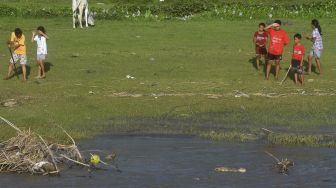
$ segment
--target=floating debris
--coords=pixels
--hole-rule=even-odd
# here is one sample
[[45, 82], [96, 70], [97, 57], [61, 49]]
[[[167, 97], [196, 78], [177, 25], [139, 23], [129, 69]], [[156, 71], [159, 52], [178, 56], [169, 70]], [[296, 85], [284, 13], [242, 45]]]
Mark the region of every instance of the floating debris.
[[245, 173], [247, 171], [246, 168], [237, 168], [221, 167], [216, 167], [214, 170], [218, 172], [230, 172], [241, 173]]
[[[0, 143], [0, 172], [4, 172], [27, 173], [39, 175], [48, 175], [59, 174], [61, 169], [60, 169], [59, 165], [67, 163], [64, 162], [70, 161], [74, 163], [85, 167], [92, 168], [94, 164], [86, 164], [84, 159], [77, 146], [74, 140], [64, 129], [60, 127], [67, 136], [71, 139], [72, 143], [71, 145], [65, 145], [53, 143], [49, 143], [38, 134], [31, 131], [22, 131], [12, 123], [0, 116], [0, 120], [1, 119], [5, 122], [11, 127], [17, 131], [17, 135], [4, 142]], [[118, 168], [112, 165], [106, 163], [100, 160], [94, 159], [93, 163], [101, 163], [112, 167], [119, 172], [121, 172]]]
[[280, 160], [272, 154], [266, 151], [265, 152], [265, 153], [272, 157], [276, 162], [275, 166], [278, 170], [279, 173], [283, 174], [288, 175], [289, 169], [289, 167], [294, 166], [294, 162], [290, 160], [287, 159], [287, 158]]

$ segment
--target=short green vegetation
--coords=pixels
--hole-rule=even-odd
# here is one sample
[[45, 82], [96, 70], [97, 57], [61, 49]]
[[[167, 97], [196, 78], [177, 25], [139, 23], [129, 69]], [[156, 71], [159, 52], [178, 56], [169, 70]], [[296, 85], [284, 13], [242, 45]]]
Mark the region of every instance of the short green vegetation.
[[[96, 0], [91, 0], [90, 5], [91, 11], [96, 13], [96, 17], [100, 19], [125, 20], [137, 20], [141, 19], [160, 20], [165, 20], [180, 19], [184, 20], [200, 18], [203, 19], [222, 19], [241, 20], [248, 19], [253, 20], [267, 17], [294, 18], [309, 18], [313, 17], [326, 18], [335, 18], [336, 1], [332, 0], [305, 0], [291, 1], [285, 0], [281, 1], [243, 0], [212, 0], [208, 1], [200, 0], [166, 0], [168, 1], [154, 0], [149, 1], [147, 0], [140, 1], [134, 0], [127, 1], [117, 0], [108, 0], [104, 1]], [[71, 0], [60, 0], [56, 3], [52, 0], [35, 0], [33, 4], [27, 0], [19, 0], [13, 1], [5, 0], [0, 3], [0, 16], [6, 16], [29, 17], [37, 18], [41, 17], [46, 18], [71, 16]]]
[[[28, 81], [23, 83], [15, 77], [7, 81], [0, 80], [0, 103], [13, 98], [18, 104], [13, 107], [0, 107], [0, 115], [9, 120], [22, 129], [31, 129], [51, 139], [62, 140], [67, 138], [57, 126], [63, 126], [76, 140], [102, 133], [127, 134], [189, 134], [217, 140], [227, 140], [250, 141], [264, 138], [276, 144], [299, 144], [315, 146], [335, 146], [333, 138], [325, 137], [327, 133], [335, 130], [336, 120], [336, 99], [335, 74], [336, 68], [333, 50], [336, 39], [336, 27], [333, 20], [325, 18], [321, 20], [325, 48], [322, 59], [323, 75], [313, 74], [305, 76], [306, 81], [304, 86], [296, 86], [290, 78], [281, 87], [276, 80], [265, 81], [263, 71], [257, 72], [253, 66], [254, 48], [251, 37], [257, 29], [257, 23], [266, 21], [266, 14], [264, 19], [245, 19], [233, 20], [221, 19], [159, 20], [97, 20], [96, 26], [88, 29], [72, 29], [72, 17], [36, 18], [9, 17], [1, 18], [0, 37], [2, 42], [8, 40], [11, 31], [16, 27], [22, 28], [27, 39], [29, 64], [30, 67]], [[48, 42], [47, 78], [43, 80], [33, 79], [37, 74], [37, 67], [34, 61], [36, 48], [30, 41], [31, 31], [40, 25], [44, 25], [50, 38]], [[288, 19], [283, 19], [285, 29], [291, 37], [297, 32], [311, 33], [310, 19]], [[5, 44], [0, 47], [0, 77], [5, 76], [9, 54]], [[290, 61], [293, 39], [285, 50], [280, 77], [284, 76]], [[4, 139], [13, 135], [13, 130], [1, 123], [0, 139]], [[277, 133], [267, 137], [260, 129], [264, 127]], [[308, 54], [311, 45], [309, 41], [303, 40]], [[21, 2], [26, 6], [28, 1], [11, 1], [8, 6]], [[60, 1], [64, 6], [66, 1]]]

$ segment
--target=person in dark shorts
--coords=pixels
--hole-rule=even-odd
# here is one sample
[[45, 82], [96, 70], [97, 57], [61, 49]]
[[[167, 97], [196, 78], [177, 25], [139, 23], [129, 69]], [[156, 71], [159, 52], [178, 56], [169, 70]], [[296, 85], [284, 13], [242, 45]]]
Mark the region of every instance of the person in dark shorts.
[[294, 42], [292, 58], [291, 65], [291, 71], [294, 72], [294, 79], [296, 84], [298, 84], [298, 77], [300, 77], [300, 80], [302, 86], [304, 82], [303, 67], [303, 61], [305, 52], [305, 48], [304, 47], [301, 43], [301, 40], [302, 36], [298, 33], [294, 35]]
[[265, 28], [265, 24], [264, 23], [260, 23], [258, 26], [258, 31], [255, 32], [253, 39], [253, 43], [255, 44], [256, 54], [256, 66], [257, 70], [260, 70], [260, 61], [263, 56], [265, 60], [265, 65], [266, 63], [266, 58], [267, 52], [266, 45], [268, 37], [267, 31], [266, 33], [264, 29]]
[[280, 63], [282, 59], [282, 55], [284, 48], [284, 46], [288, 44], [289, 43], [289, 39], [287, 33], [283, 30], [281, 28], [281, 21], [277, 19], [274, 23], [266, 27], [265, 29], [269, 35], [270, 39], [268, 51], [268, 61], [266, 67], [266, 72], [265, 79], [269, 81], [269, 76], [272, 64], [275, 62], [276, 69], [275, 78], [277, 80], [279, 79]]

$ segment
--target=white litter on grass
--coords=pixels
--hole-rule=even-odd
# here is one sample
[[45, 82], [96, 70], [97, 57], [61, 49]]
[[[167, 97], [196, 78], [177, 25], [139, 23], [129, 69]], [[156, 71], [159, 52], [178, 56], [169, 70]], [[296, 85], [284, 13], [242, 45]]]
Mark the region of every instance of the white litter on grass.
[[98, 5], [105, 5], [105, 3], [97, 2], [99, 3], [95, 3]]
[[313, 82], [315, 80], [313, 79], [308, 79], [307, 81], [309, 82]]
[[134, 52], [129, 53], [132, 55], [136, 55], [136, 53]]
[[245, 97], [247, 98], [251, 97], [247, 94], [239, 91], [234, 91], [236, 92], [235, 97], [236, 98]]
[[140, 38], [142, 36], [137, 35], [136, 38]]
[[18, 103], [15, 99], [9, 99], [7, 100], [6, 100], [2, 102], [1, 103], [2, 106], [7, 107], [13, 107], [19, 104]]
[[89, 91], [89, 94], [94, 94], [94, 92], [93, 91]]
[[151, 57], [150, 60], [151, 61], [155, 61], [155, 58]]
[[129, 79], [136, 79], [136, 78], [130, 75], [126, 75], [126, 78]]

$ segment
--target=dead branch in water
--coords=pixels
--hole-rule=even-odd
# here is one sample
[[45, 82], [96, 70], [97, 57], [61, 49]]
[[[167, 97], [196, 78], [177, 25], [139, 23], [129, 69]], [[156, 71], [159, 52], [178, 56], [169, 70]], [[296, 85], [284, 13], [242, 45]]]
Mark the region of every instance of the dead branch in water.
[[[59, 174], [60, 172], [58, 165], [62, 164], [66, 161], [70, 161], [74, 163], [82, 166], [91, 168], [93, 166], [84, 163], [83, 158], [77, 146], [75, 141], [63, 128], [59, 126], [63, 131], [72, 141], [72, 145], [65, 145], [53, 143], [49, 143], [40, 135], [36, 133], [31, 132], [30, 130], [26, 131], [22, 131], [13, 124], [4, 118], [0, 116], [0, 118], [5, 122], [11, 127], [17, 131], [17, 135], [1, 143], [0, 144], [0, 172], [6, 172], [27, 173], [43, 175]], [[120, 170], [112, 165], [109, 165], [118, 170]], [[103, 164], [108, 165], [108, 164], [102, 161]]]
[[283, 174], [288, 175], [289, 167], [294, 166], [294, 162], [287, 159], [288, 158], [280, 160], [272, 154], [267, 151], [265, 151], [265, 153], [272, 157], [277, 162], [275, 166], [278, 170], [278, 172]]

